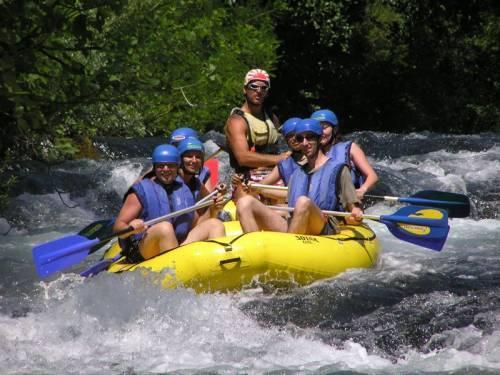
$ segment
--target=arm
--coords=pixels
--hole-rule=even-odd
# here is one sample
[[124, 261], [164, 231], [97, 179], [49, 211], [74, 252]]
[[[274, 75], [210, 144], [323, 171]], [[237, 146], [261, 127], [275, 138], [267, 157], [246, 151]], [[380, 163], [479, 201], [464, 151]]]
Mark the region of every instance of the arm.
[[276, 183], [281, 179], [279, 172], [277, 165], [276, 167], [275, 165], [270, 174], [260, 181], [260, 184], [271, 185], [272, 185]]
[[378, 177], [375, 171], [372, 167], [368, 161], [366, 156], [362, 149], [354, 142], [351, 147], [350, 153], [350, 157], [356, 167], [365, 178], [365, 182], [363, 184], [356, 192], [359, 198], [362, 199], [365, 193], [373, 188], [378, 181]]
[[143, 220], [139, 219], [138, 218], [142, 210], [142, 206], [136, 194], [134, 193], [129, 193], [123, 205], [113, 226], [113, 231], [117, 232], [126, 228], [129, 226], [135, 227], [136, 231], [124, 235], [120, 238], [126, 238], [133, 234], [138, 233], [146, 229]]
[[278, 155], [259, 153], [250, 151], [247, 139], [247, 125], [244, 119], [239, 116], [230, 116], [226, 125], [226, 136], [227, 142], [239, 165], [252, 168], [271, 166], [276, 165], [281, 160], [287, 157], [289, 153], [285, 153]]
[[[279, 191], [280, 190], [262, 189], [256, 189], [252, 187], [252, 181], [248, 185], [251, 193], [257, 192], [257, 193], [268, 198], [280, 200], [286, 200], [287, 196], [287, 190]], [[258, 182], [261, 184], [270, 185], [276, 184], [280, 179], [279, 171], [277, 166], [275, 166], [269, 175], [265, 177], [262, 181]]]
[[358, 224], [362, 220], [361, 216], [363, 212], [359, 206], [360, 204], [360, 200], [357, 196], [356, 191], [352, 182], [350, 171], [347, 166], [342, 169], [340, 178], [340, 182], [339, 186], [340, 190], [338, 193], [340, 202], [346, 211], [351, 212], [351, 216], [346, 218], [346, 222], [349, 224]]

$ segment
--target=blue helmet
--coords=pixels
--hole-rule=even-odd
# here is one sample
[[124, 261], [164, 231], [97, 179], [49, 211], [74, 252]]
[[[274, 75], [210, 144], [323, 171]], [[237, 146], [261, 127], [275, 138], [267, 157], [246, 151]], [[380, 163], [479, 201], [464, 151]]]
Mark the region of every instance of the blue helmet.
[[204, 154], [205, 150], [204, 151], [204, 146], [202, 142], [196, 138], [192, 137], [188, 137], [178, 143], [177, 148], [179, 155], [182, 157], [183, 154], [188, 151], [198, 151], [202, 153], [202, 155]]
[[282, 133], [285, 137], [289, 135], [291, 133], [295, 133], [295, 129], [297, 125], [301, 120], [300, 118], [296, 117], [292, 117], [285, 121], [285, 123], [283, 124], [281, 129]]
[[171, 145], [177, 146], [178, 143], [183, 140], [190, 137], [198, 138], [198, 132], [195, 130], [188, 127], [183, 127], [174, 130], [168, 139], [168, 143], [173, 144]]
[[302, 133], [309, 132], [313, 133], [319, 136], [321, 136], [323, 132], [323, 129], [319, 121], [314, 119], [308, 118], [307, 119], [303, 119], [296, 125], [295, 129], [295, 133], [298, 134]]
[[160, 163], [173, 163], [180, 164], [180, 156], [178, 150], [174, 145], [163, 144], [156, 147], [153, 152], [152, 156], [152, 160], [153, 164]]
[[332, 125], [333, 126], [338, 126], [338, 121], [337, 117], [333, 111], [326, 109], [321, 109], [319, 110], [314, 112], [311, 116], [311, 118], [317, 120], [321, 122], [326, 122]]

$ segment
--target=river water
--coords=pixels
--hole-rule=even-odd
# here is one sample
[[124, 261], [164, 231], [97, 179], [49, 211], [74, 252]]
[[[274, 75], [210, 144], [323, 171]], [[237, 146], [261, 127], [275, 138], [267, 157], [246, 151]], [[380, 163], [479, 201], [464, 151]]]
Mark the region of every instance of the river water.
[[[79, 230], [92, 221], [114, 216], [120, 207], [122, 194], [148, 164], [147, 157], [159, 139], [135, 140], [100, 139], [98, 145], [104, 156], [101, 160], [78, 160], [51, 166], [32, 162], [18, 165], [19, 184], [9, 205], [0, 215], [0, 230], [3, 235], [0, 245], [0, 374], [53, 373], [63, 374], [202, 373], [301, 373], [413, 373], [500, 373], [500, 189], [500, 136], [496, 134], [457, 136], [428, 133], [404, 135], [364, 132], [348, 136], [363, 146], [381, 179], [376, 194], [407, 196], [420, 190], [431, 189], [468, 194], [473, 205], [471, 218], [450, 220], [451, 229], [446, 245], [439, 253], [398, 240], [381, 224], [373, 224], [383, 247], [377, 266], [372, 269], [352, 269], [335, 278], [321, 281], [307, 287], [278, 290], [256, 287], [230, 294], [196, 294], [190, 289], [163, 290], [137, 273], [113, 275], [104, 272], [89, 280], [69, 271], [41, 281], [35, 273], [31, 256], [32, 246]], [[392, 213], [399, 207], [381, 202], [373, 202], [366, 212], [375, 214]], [[222, 177], [228, 177], [227, 154], [220, 153]], [[77, 271], [99, 260], [97, 253], [89, 257]], [[206, 147], [212, 151], [217, 148], [213, 142], [207, 140]]]

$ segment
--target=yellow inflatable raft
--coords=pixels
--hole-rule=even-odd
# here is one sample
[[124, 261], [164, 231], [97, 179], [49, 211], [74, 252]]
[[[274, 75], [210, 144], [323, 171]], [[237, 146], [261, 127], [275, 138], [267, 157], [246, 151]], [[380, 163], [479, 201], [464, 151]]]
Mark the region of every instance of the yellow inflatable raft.
[[[157, 273], [168, 270], [174, 271], [159, 273], [162, 285], [167, 288], [173, 288], [181, 285], [202, 292], [230, 291], [239, 290], [253, 282], [273, 284], [282, 286], [287, 283], [303, 286], [318, 280], [332, 277], [351, 268], [371, 268], [378, 260], [379, 244], [375, 234], [366, 224], [359, 226], [343, 226], [339, 234], [327, 236], [300, 235], [271, 232], [256, 232], [243, 234], [237, 221], [225, 223], [227, 236], [219, 239], [197, 242], [182, 246], [138, 264], [127, 264], [123, 258], [109, 266], [108, 272], [116, 273], [138, 270], [146, 274]], [[107, 253], [105, 257], [114, 257], [120, 250], [116, 243]]]

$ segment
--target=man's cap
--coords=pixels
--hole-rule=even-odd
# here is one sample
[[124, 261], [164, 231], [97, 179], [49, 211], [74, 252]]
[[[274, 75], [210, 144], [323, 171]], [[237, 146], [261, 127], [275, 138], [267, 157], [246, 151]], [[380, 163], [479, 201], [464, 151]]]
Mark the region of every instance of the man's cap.
[[252, 69], [246, 74], [244, 82], [244, 86], [253, 81], [261, 81], [266, 83], [269, 87], [271, 86], [270, 81], [270, 77], [268, 73], [264, 70], [260, 69]]

